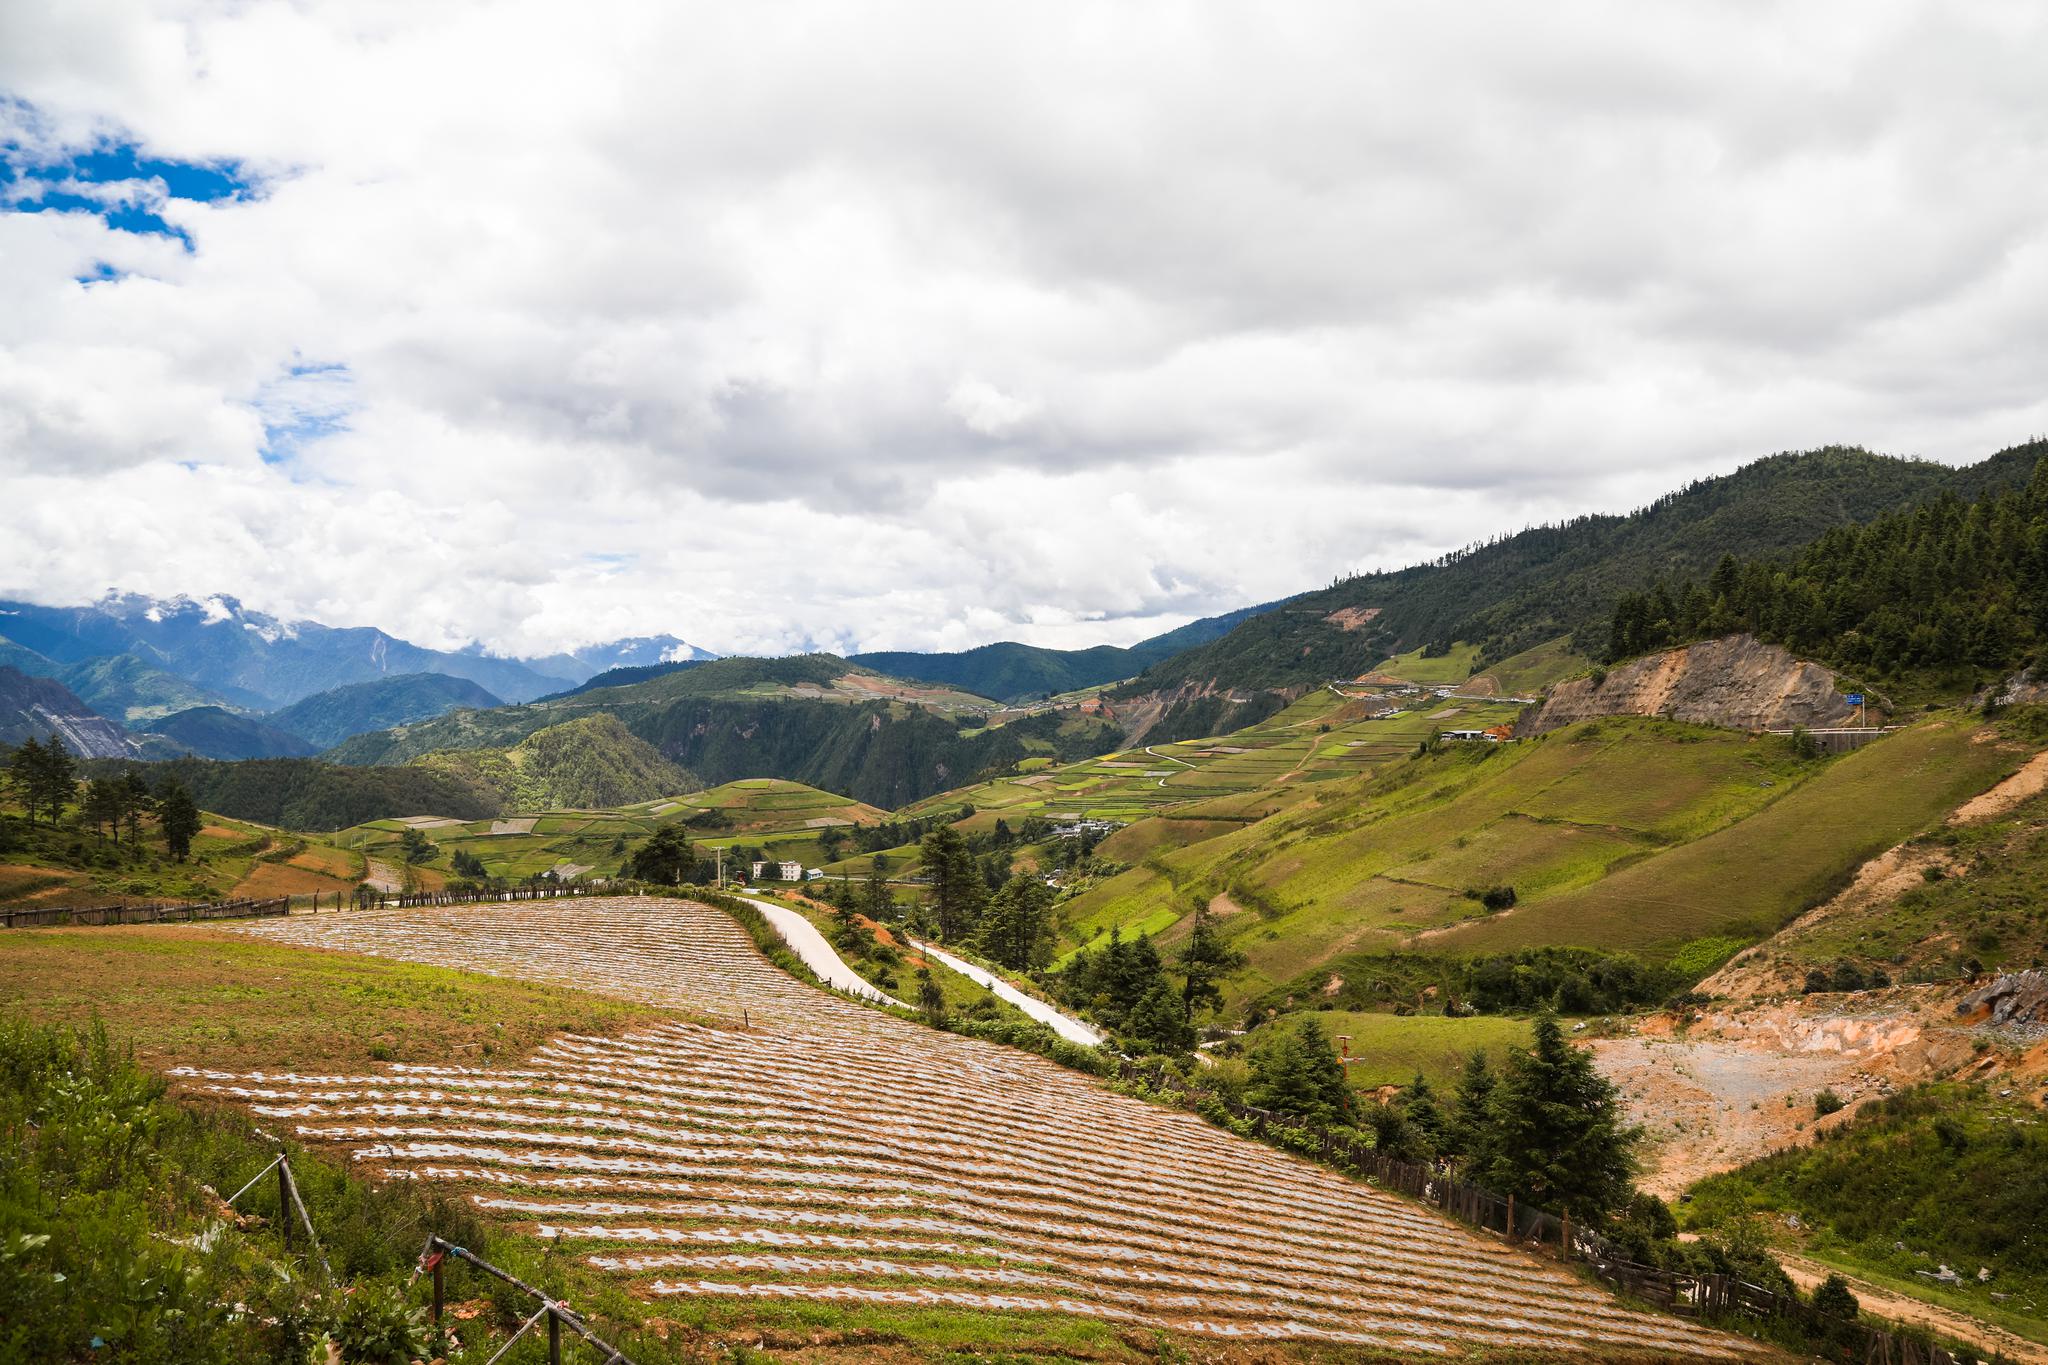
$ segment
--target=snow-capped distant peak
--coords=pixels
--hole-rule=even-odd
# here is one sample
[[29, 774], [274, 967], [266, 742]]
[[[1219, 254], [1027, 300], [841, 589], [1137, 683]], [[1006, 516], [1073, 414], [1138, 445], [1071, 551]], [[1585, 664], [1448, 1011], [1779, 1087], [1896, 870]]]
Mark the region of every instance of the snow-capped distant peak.
[[215, 624], [232, 619], [234, 613], [220, 596], [209, 596], [201, 601], [200, 606], [204, 609], [206, 616], [205, 624]]

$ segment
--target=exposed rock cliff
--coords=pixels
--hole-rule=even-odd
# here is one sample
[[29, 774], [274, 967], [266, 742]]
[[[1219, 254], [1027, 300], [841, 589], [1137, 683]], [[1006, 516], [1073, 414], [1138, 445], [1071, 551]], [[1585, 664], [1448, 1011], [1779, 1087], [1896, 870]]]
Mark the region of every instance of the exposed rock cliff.
[[[1993, 699], [1996, 705], [2008, 705], [2048, 701], [2048, 669], [2036, 664], [2022, 670], [1996, 687]], [[1972, 701], [1981, 704], [1987, 695], [1981, 691]]]
[[54, 732], [76, 757], [137, 757], [143, 750], [119, 724], [95, 713], [55, 679], [31, 677], [11, 667], [0, 666], [0, 743], [18, 744], [31, 737], [44, 741]]
[[1745, 634], [1660, 652], [1608, 670], [1606, 674], [1556, 684], [1542, 703], [1525, 712], [1516, 729], [1517, 737], [1532, 736], [1589, 718], [1622, 715], [1654, 715], [1687, 722], [1750, 730], [1803, 726], [1814, 728], [1851, 724], [1857, 714], [1838, 690], [1833, 672]]

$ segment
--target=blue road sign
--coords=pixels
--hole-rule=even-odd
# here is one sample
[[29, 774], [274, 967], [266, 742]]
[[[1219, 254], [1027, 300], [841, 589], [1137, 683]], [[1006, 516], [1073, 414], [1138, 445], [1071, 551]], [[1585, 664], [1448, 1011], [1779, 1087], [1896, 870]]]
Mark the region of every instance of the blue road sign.
[[1865, 699], [1863, 694], [1859, 693], [1851, 693], [1846, 695], [1846, 701], [1849, 705], [1856, 706], [1860, 706], [1864, 704]]

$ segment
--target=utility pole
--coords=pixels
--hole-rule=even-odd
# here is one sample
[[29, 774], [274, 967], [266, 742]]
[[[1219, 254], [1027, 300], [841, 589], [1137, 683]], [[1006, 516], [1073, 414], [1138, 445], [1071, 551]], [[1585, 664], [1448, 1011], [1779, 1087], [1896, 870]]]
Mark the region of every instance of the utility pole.
[[714, 849], [717, 871], [717, 888], [722, 891], [724, 885], [723, 876], [723, 859], [724, 847], [719, 847]]

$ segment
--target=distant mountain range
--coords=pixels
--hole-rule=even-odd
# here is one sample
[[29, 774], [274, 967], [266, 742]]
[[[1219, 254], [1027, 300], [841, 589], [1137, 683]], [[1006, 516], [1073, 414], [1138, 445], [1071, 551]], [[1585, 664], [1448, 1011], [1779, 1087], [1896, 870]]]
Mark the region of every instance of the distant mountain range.
[[[2026, 482], [2048, 445], [2037, 441], [1964, 468], [1840, 448], [1768, 457], [1721, 478], [1698, 481], [1628, 515], [1590, 515], [1531, 529], [1403, 570], [1359, 576], [1297, 597], [1209, 617], [1128, 647], [1054, 650], [1007, 641], [958, 652], [869, 651], [850, 658], [717, 659], [673, 636], [637, 637], [526, 660], [422, 648], [375, 629], [280, 621], [224, 596], [162, 600], [110, 596], [88, 607], [56, 608], [0, 601], [0, 667], [18, 670], [10, 727], [53, 716], [104, 755], [183, 751], [214, 758], [286, 757], [327, 750], [343, 764], [403, 764], [437, 750], [511, 749], [537, 730], [602, 711], [670, 762], [712, 783], [745, 776], [789, 777], [889, 807], [944, 790], [1029, 752], [1066, 755], [1092, 744], [1163, 740], [1226, 732], [1269, 714], [1305, 688], [1363, 673], [1389, 657], [1420, 648], [1439, 655], [1460, 641], [1486, 666], [1536, 648], [1596, 658], [1617, 598], [1663, 579], [1702, 579], [1724, 554], [1766, 558], [1796, 552], [1826, 531], [1946, 497], [1971, 498]], [[1109, 699], [987, 728], [994, 708], [1104, 687]], [[25, 687], [28, 677], [55, 684], [62, 694]]]
[[[538, 657], [503, 658], [472, 648], [450, 651], [417, 646], [370, 626], [342, 628], [269, 616], [225, 595], [161, 599], [112, 594], [88, 606], [56, 607], [0, 600], [0, 666], [58, 685], [62, 696], [44, 689], [9, 721], [17, 729], [31, 713], [62, 718], [96, 757], [189, 755], [224, 760], [306, 756], [370, 733], [414, 726], [460, 709], [481, 711], [628, 688], [711, 663], [716, 656], [673, 635], [637, 636]], [[1214, 639], [1267, 607], [1255, 607], [1205, 619], [1128, 647], [1057, 650], [1006, 642], [955, 653], [878, 652], [819, 671], [810, 664], [792, 664], [811, 686], [829, 691], [835, 677], [887, 675], [996, 701], [1032, 700], [1124, 679], [1190, 645]], [[731, 694], [716, 674], [693, 693]], [[926, 789], [936, 776], [898, 784], [897, 790]], [[906, 697], [885, 681], [874, 696]]]
[[[501, 658], [474, 649], [447, 651], [417, 646], [372, 627], [335, 628], [308, 621], [287, 621], [247, 608], [231, 596], [162, 599], [111, 595], [87, 607], [50, 607], [0, 600], [0, 637], [14, 645], [0, 659], [26, 672], [59, 673], [65, 665], [125, 656], [211, 693], [219, 701], [247, 710], [271, 711], [330, 688], [405, 674], [438, 673], [466, 679], [509, 701], [524, 701], [577, 684], [608, 667], [704, 656], [704, 652], [673, 636], [639, 637], [533, 659]], [[46, 670], [18, 653], [24, 649], [49, 662]]]

